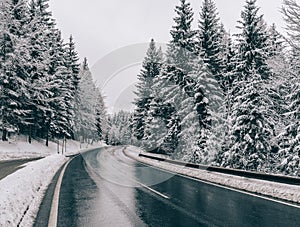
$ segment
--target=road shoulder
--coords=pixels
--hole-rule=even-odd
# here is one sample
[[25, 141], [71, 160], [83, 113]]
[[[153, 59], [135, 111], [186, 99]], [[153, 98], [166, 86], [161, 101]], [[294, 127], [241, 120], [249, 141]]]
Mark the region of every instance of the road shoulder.
[[137, 155], [142, 151], [137, 148], [129, 147], [124, 150], [125, 155], [137, 161], [168, 171], [198, 180], [206, 182], [230, 189], [239, 191], [242, 193], [248, 193], [252, 195], [261, 197], [265, 199], [271, 200], [300, 208], [300, 186], [296, 185], [289, 185], [261, 180], [253, 179], [225, 174], [196, 169], [191, 168], [183, 166], [179, 166], [175, 164], [167, 163], [156, 160], [140, 157]]

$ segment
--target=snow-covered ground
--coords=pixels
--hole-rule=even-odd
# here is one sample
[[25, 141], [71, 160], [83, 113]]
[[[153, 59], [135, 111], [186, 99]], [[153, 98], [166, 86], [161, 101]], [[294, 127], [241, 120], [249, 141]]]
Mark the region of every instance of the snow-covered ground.
[[[39, 157], [44, 157], [58, 153], [58, 147], [57, 143], [49, 141], [49, 145], [47, 148], [45, 145], [45, 141], [41, 140], [41, 141], [32, 140], [31, 144], [28, 143], [26, 137], [21, 136], [15, 139], [6, 142], [0, 141], [0, 161], [6, 160], [19, 159], [23, 159]], [[65, 154], [68, 155], [78, 153], [82, 149], [91, 147], [91, 145], [84, 144], [80, 144], [80, 143], [76, 141], [68, 140], [67, 143], [67, 150]], [[59, 150], [61, 153], [62, 147], [62, 140], [59, 140]], [[97, 146], [102, 145], [101, 143], [97, 143], [92, 146]]]
[[69, 159], [64, 156], [56, 154], [37, 161], [31, 162], [25, 167], [6, 177], [0, 181], [0, 226], [31, 226], [36, 215], [44, 194], [53, 177], [60, 167]]
[[[57, 144], [52, 142], [49, 143], [49, 147], [44, 146], [44, 141], [39, 142], [33, 141], [30, 145], [23, 136], [14, 141], [4, 142], [0, 142], [0, 160], [23, 159], [37, 157], [45, 157], [45, 158], [25, 164], [25, 167], [9, 175], [0, 181], [0, 226], [6, 227], [13, 226], [23, 226], [25, 227], [32, 226], [45, 192], [55, 174], [59, 169], [68, 159], [65, 155], [70, 155], [85, 151], [85, 150], [90, 148], [104, 146], [101, 142], [93, 145], [93, 146], [84, 144], [74, 141], [67, 141], [67, 152], [62, 155], [57, 153]], [[60, 147], [61, 152], [62, 147]]]
[[242, 177], [219, 173], [185, 167], [176, 165], [147, 158], [139, 157], [138, 154], [144, 151], [140, 149], [135, 147], [129, 147], [124, 151], [128, 156], [141, 162], [154, 166], [170, 171], [184, 175], [201, 180], [209, 182], [252, 193], [286, 201], [296, 203], [300, 205], [300, 186], [297, 186], [261, 180], [253, 179]]

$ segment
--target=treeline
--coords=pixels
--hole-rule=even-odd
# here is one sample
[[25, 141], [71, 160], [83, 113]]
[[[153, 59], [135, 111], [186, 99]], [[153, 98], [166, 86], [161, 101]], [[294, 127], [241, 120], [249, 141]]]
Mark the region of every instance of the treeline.
[[198, 27], [195, 31], [192, 27], [194, 16], [190, 3], [185, 0], [181, 0], [175, 11], [174, 25], [170, 31], [172, 38], [164, 54], [152, 39], [146, 55], [141, 72], [138, 77], [136, 108], [129, 127], [140, 145], [149, 151], [169, 154], [178, 159], [207, 164], [212, 163], [219, 166], [267, 172], [278, 172], [294, 175], [300, 175], [300, 129], [299, 125], [300, 83], [300, 7], [295, 0], [285, 0], [281, 10], [286, 23], [287, 37], [283, 37], [276, 29], [275, 25], [267, 25], [260, 12], [255, 0], [247, 0], [243, 9], [237, 27], [240, 33], [232, 35], [227, 32], [220, 20], [215, 3], [211, 0], [204, 0], [199, 13]]
[[49, 9], [48, 0], [3, 0], [0, 4], [0, 129], [2, 133], [2, 140], [6, 141], [11, 133], [28, 135], [30, 143], [32, 138], [45, 138], [47, 145], [49, 139], [71, 138], [84, 140], [91, 139], [98, 140], [102, 138], [103, 124], [105, 120], [105, 109], [100, 90], [94, 84], [86, 59], [80, 64], [72, 35], [66, 43], [62, 38], [60, 30], [56, 27], [55, 22]]

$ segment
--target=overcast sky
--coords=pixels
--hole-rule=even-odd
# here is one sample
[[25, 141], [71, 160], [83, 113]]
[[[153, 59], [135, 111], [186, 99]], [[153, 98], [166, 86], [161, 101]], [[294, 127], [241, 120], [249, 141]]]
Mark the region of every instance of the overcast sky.
[[[148, 43], [152, 37], [158, 42], [163, 43], [169, 42], [170, 38], [169, 31], [173, 24], [174, 10], [175, 6], [179, 4], [179, 0], [90, 0], [86, 1], [82, 0], [50, 0], [50, 6], [58, 26], [61, 30], [64, 38], [72, 34], [74, 37], [80, 57], [87, 57], [96, 80], [102, 83], [111, 75], [100, 75], [99, 69], [101, 60], [113, 52], [115, 54], [122, 47], [139, 43]], [[134, 65], [122, 70], [114, 68], [117, 71], [122, 71], [115, 76], [115, 82], [106, 83], [103, 89], [107, 97], [106, 103], [111, 107], [118, 105], [117, 109], [121, 107], [121, 102], [125, 107], [126, 97], [130, 96], [126, 101], [132, 99], [131, 91], [138, 71], [140, 66]], [[240, 19], [240, 14], [246, 0], [215, 0], [221, 20], [225, 26], [225, 28], [233, 33], [237, 32], [235, 26], [237, 25], [236, 21]], [[270, 24], [275, 23], [280, 31], [283, 31], [284, 24], [280, 10], [282, 0], [258, 0], [257, 3], [260, 8], [260, 13], [264, 15], [264, 19]], [[199, 16], [199, 12], [202, 0], [190, 0], [192, 6], [195, 14], [195, 27]], [[106, 67], [110, 65], [108, 60]]]

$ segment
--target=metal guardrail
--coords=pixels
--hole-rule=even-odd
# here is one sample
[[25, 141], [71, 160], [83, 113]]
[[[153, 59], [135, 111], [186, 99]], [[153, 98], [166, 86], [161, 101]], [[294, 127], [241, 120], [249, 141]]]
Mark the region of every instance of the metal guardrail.
[[151, 159], [178, 165], [187, 167], [215, 172], [233, 175], [250, 178], [269, 181], [287, 184], [294, 185], [300, 185], [300, 178], [280, 175], [269, 174], [254, 172], [241, 170], [226, 168], [196, 164], [173, 160], [165, 158], [153, 156], [145, 154], [139, 154], [140, 157], [150, 158]]

